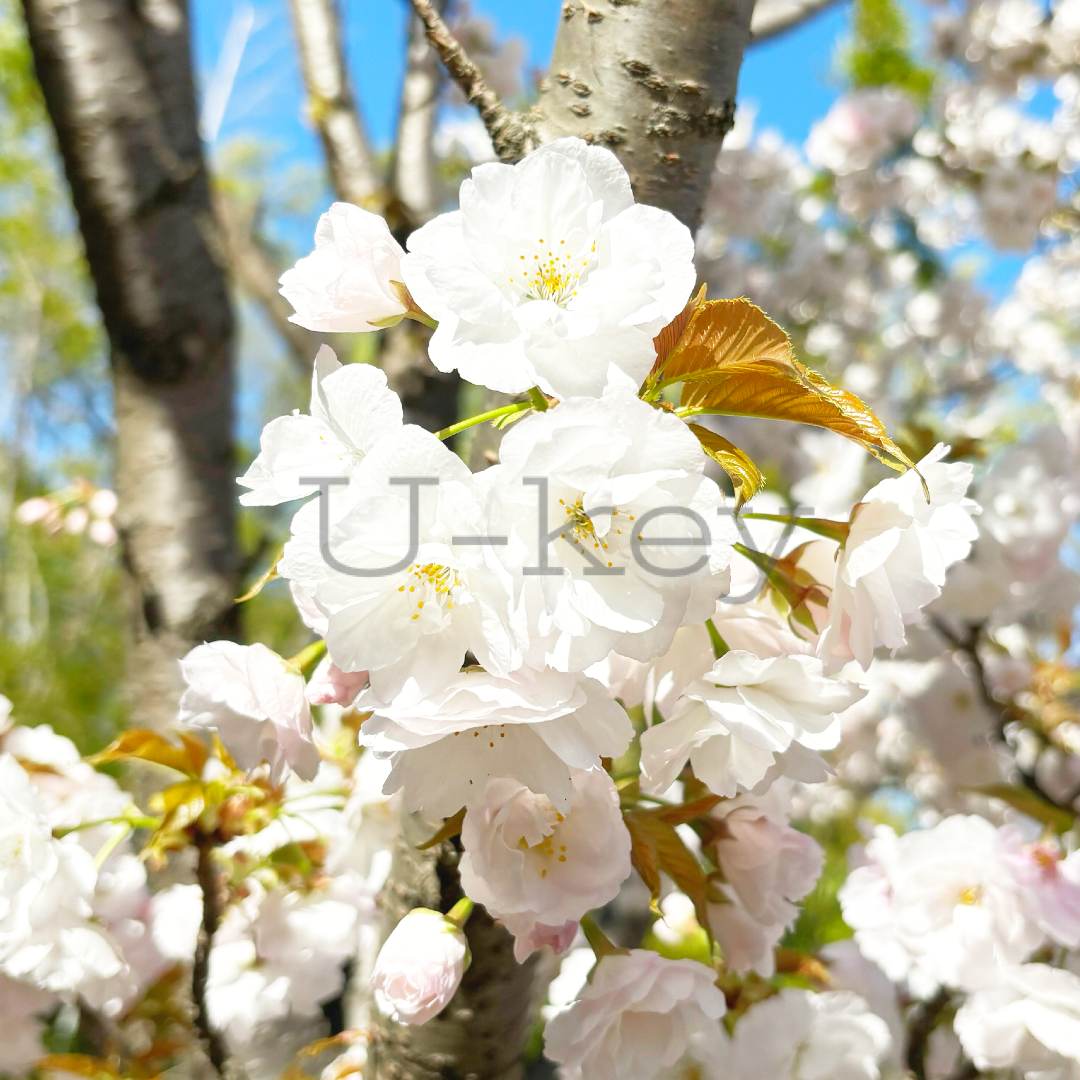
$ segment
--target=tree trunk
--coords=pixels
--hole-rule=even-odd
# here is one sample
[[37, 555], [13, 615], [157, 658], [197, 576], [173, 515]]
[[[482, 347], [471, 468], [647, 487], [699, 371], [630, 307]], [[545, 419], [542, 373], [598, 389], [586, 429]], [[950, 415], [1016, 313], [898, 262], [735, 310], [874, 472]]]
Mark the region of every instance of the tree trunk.
[[[418, 1027], [407, 1027], [382, 1018], [373, 1046], [367, 1074], [369, 1080], [518, 1080], [522, 1075], [521, 1057], [531, 1022], [535, 956], [520, 965], [513, 958], [513, 938], [481, 908], [476, 909], [465, 927], [473, 960], [454, 999], [439, 1016]], [[454, 842], [446, 842], [424, 852], [417, 849], [438, 828], [415, 814], [404, 816], [384, 901], [388, 932], [415, 906], [447, 911], [462, 895], [457, 866], [461, 848]]]
[[235, 470], [233, 441], [233, 316], [216, 240], [207, 172], [199, 139], [185, 0], [22, 0], [34, 59], [63, 159], [111, 349], [117, 441], [116, 485], [120, 498], [119, 527], [133, 594], [135, 645], [131, 659], [133, 707], [137, 724], [163, 724], [173, 719], [179, 682], [176, 659], [195, 643], [230, 633], [236, 587]]
[[627, 169], [638, 201], [667, 209], [694, 230], [700, 222], [703, 204], [721, 142], [733, 123], [737, 82], [743, 51], [749, 39], [753, 0], [564, 0], [550, 71], [543, 85], [537, 129], [543, 143], [571, 134], [614, 150]]
[[[542, 142], [574, 134], [614, 149], [630, 174], [638, 201], [667, 208], [692, 228], [699, 222], [715, 159], [733, 119], [738, 70], [748, 37], [753, 0], [682, 0], [678, 5], [660, 0], [593, 0], [604, 8], [597, 11], [577, 0], [566, 0], [537, 126]], [[383, 1019], [376, 1027], [369, 1076], [382, 1080], [514, 1080], [523, 1075], [520, 1060], [535, 1012], [537, 985], [547, 985], [533, 958], [524, 966], [514, 962], [511, 936], [479, 908], [466, 927], [474, 961], [456, 997], [438, 1018], [418, 1028], [406, 1028]], [[449, 843], [424, 853], [414, 848], [435, 830], [407, 818], [386, 891], [388, 932], [411, 907], [426, 906], [446, 911], [460, 895], [456, 850]], [[471, 466], [480, 469], [493, 443], [488, 438], [474, 442]]]

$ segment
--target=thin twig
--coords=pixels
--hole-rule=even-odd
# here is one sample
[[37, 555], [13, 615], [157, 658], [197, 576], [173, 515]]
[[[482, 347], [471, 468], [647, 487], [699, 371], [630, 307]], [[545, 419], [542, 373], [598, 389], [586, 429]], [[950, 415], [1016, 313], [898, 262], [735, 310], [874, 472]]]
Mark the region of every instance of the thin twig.
[[429, 0], [411, 0], [413, 9], [424, 24], [428, 41], [432, 45], [450, 76], [477, 110], [491, 138], [496, 153], [501, 160], [513, 162], [520, 159], [531, 147], [535, 140], [534, 132], [523, 116], [507, 109], [494, 91], [487, 84], [479, 67], [470, 57]]
[[196, 946], [192, 976], [192, 994], [195, 1010], [195, 1024], [204, 1042], [208, 1058], [219, 1076], [225, 1077], [227, 1054], [223, 1040], [211, 1025], [206, 1000], [210, 954], [213, 939], [221, 920], [221, 897], [217, 870], [213, 861], [214, 837], [197, 830], [194, 841], [197, 852], [197, 880], [202, 893], [202, 919]]
[[374, 210], [381, 209], [383, 182], [382, 173], [368, 140], [345, 61], [337, 0], [290, 0], [302, 71], [310, 99], [312, 120], [323, 144], [333, 187], [338, 198]]
[[[970, 661], [978, 694], [983, 704], [996, 718], [994, 734], [998, 742], [1008, 749], [1012, 750], [1007, 738], [1007, 726], [1013, 722], [1023, 722], [1024, 717], [1012, 704], [998, 700], [993, 694], [986, 669], [979, 652], [979, 646], [983, 628], [982, 623], [968, 626], [966, 635], [956, 633], [940, 618], [933, 618], [932, 623], [936, 631], [956, 650], [963, 653]], [[1075, 797], [1071, 795], [1062, 800], [1055, 797], [1044, 789], [1032, 771], [1023, 768], [1017, 763], [1017, 772], [1024, 787], [1054, 807], [1072, 813]]]
[[926, 1080], [926, 1059], [929, 1040], [931, 1034], [951, 1000], [951, 992], [943, 987], [933, 998], [916, 1004], [912, 1010], [905, 1051], [905, 1062], [909, 1070], [917, 1080]]

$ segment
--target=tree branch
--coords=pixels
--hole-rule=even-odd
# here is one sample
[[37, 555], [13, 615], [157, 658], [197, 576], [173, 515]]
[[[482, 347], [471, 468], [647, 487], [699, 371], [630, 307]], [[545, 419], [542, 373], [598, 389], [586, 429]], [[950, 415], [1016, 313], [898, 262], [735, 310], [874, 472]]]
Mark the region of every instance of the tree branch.
[[196, 830], [194, 841], [198, 856], [196, 876], [202, 893], [202, 920], [197, 941], [192, 974], [192, 994], [195, 1010], [195, 1025], [203, 1040], [208, 1057], [219, 1076], [225, 1077], [227, 1054], [224, 1041], [211, 1025], [206, 1000], [210, 953], [213, 939], [221, 920], [221, 898], [217, 871], [213, 860], [214, 836]]
[[842, 0], [766, 0], [756, 6], [751, 21], [751, 38], [748, 44], [752, 46], [772, 39], [797, 28], [821, 12], [844, 1]]
[[375, 210], [381, 209], [382, 176], [370, 147], [352, 89], [345, 62], [337, 0], [289, 0], [304, 79], [310, 98], [311, 116], [323, 144], [334, 190], [339, 199]]
[[536, 143], [535, 134], [530, 123], [521, 115], [507, 109], [496, 94], [487, 84], [477, 64], [471, 60], [430, 0], [410, 0], [415, 11], [423, 23], [428, 41], [435, 50], [450, 76], [477, 110], [491, 138], [495, 151], [501, 160], [513, 162], [525, 155]]
[[406, 67], [402, 88], [393, 178], [394, 193], [414, 224], [421, 224], [433, 217], [437, 207], [436, 182], [432, 142], [437, 108], [440, 78], [436, 54], [428, 43], [426, 27], [420, 19], [414, 16], [409, 19], [406, 55]]
[[[1012, 704], [998, 700], [992, 692], [986, 669], [978, 650], [982, 631], [982, 624], [968, 626], [966, 634], [959, 634], [951, 629], [941, 618], [936, 617], [931, 620], [935, 629], [955, 650], [964, 654], [970, 662], [980, 699], [997, 719], [993, 735], [999, 743], [1011, 750], [1006, 734], [1008, 725], [1013, 722], [1024, 723], [1025, 715]], [[1022, 768], [1017, 763], [1016, 767], [1023, 786], [1048, 803], [1059, 809], [1074, 813], [1073, 804], [1080, 793], [1080, 789], [1061, 800], [1046, 791], [1032, 772]]]
[[905, 1050], [905, 1063], [916, 1080], [926, 1080], [926, 1058], [929, 1040], [931, 1034], [951, 1000], [951, 992], [943, 987], [935, 996], [927, 1001], [917, 1003], [912, 1010]]
[[248, 295], [259, 304], [286, 345], [291, 359], [302, 373], [310, 374], [319, 337], [290, 321], [292, 307], [279, 292], [280, 268], [272, 253], [258, 235], [252, 214], [228, 193], [219, 189], [214, 192], [215, 213], [220, 223], [227, 261], [234, 277]]

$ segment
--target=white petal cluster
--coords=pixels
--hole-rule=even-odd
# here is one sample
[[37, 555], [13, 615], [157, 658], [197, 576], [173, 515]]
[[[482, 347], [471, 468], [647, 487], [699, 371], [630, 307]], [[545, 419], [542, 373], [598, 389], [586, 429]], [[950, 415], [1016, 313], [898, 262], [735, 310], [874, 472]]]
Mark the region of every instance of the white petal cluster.
[[187, 687], [179, 705], [179, 723], [216, 731], [227, 749], [241, 767], [251, 770], [266, 762], [276, 783], [283, 780], [289, 767], [304, 779], [314, 778], [320, 758], [313, 742], [312, 720], [302, 675], [263, 644], [245, 646], [229, 641], [218, 641], [195, 647], [180, 663]]
[[459, 864], [463, 890], [509, 928], [516, 938], [515, 954], [521, 962], [540, 944], [570, 945], [579, 920], [588, 910], [601, 907], [613, 898], [631, 871], [629, 835], [622, 822], [617, 789], [602, 768], [574, 772], [572, 779], [573, 791], [565, 811], [558, 810], [549, 798], [510, 778], [492, 779], [474, 801], [470, 801], [461, 836], [464, 853]]
[[100, 1006], [108, 996], [108, 982], [125, 972], [125, 964], [113, 942], [92, 919], [97, 872], [92, 855], [77, 844], [54, 839], [26, 772], [9, 752], [0, 754], [0, 973], [50, 992], [79, 992]]
[[598, 768], [602, 757], [618, 757], [628, 746], [634, 730], [626, 713], [595, 680], [548, 670], [531, 678], [505, 679], [468, 668], [449, 680], [439, 693], [425, 697], [402, 696], [386, 707], [360, 697], [357, 707], [374, 709], [374, 715], [364, 722], [359, 740], [378, 758], [391, 761], [391, 770], [383, 791], [390, 793], [400, 789], [407, 810], [421, 810], [430, 817], [447, 817], [479, 797], [490, 778], [512, 778], [549, 799], [559, 812], [565, 812], [573, 796], [573, 771]]
[[[460, 668], [469, 650], [489, 670], [507, 674], [517, 657], [511, 636], [505, 576], [478, 540], [486, 534], [486, 522], [476, 479], [459, 457], [428, 432], [410, 425], [381, 440], [368, 456], [352, 488], [330, 498], [328, 507], [321, 498], [305, 505], [296, 516], [279, 571], [305, 592], [326, 623], [319, 629], [326, 638], [331, 660], [344, 672], [369, 671], [373, 690], [381, 701], [390, 701], [407, 685], [438, 691]], [[424, 482], [415, 485], [399, 482], [411, 476]]]
[[215, 938], [210, 960], [206, 1002], [213, 1027], [225, 1034], [231, 1045], [241, 1046], [252, 1041], [261, 1025], [294, 1016], [317, 1016], [322, 1003], [338, 995], [344, 982], [343, 964], [356, 953], [360, 920], [373, 917], [372, 898], [359, 895], [345, 882], [336, 880], [308, 893], [275, 889], [268, 891], [249, 878], [247, 897], [230, 907]]
[[816, 883], [823, 866], [823, 850], [813, 838], [789, 826], [790, 784], [778, 780], [763, 797], [746, 795], [721, 803], [712, 815], [723, 822], [723, 834], [710, 848], [710, 855], [721, 871], [726, 903], [709, 905], [710, 926], [723, 951], [727, 966], [742, 973], [751, 970], [769, 978], [775, 971], [775, 948], [786, 930], [793, 926], [799, 912], [796, 902], [806, 896]]
[[816, 993], [787, 987], [774, 996], [753, 1006], [736, 1024], [731, 1046], [731, 1066], [727, 1075], [736, 1080], [879, 1080], [880, 1064], [890, 1049], [892, 1039], [885, 1021], [869, 1011], [866, 1001], [852, 993], [835, 991]]
[[581, 671], [613, 651], [645, 661], [667, 650], [679, 625], [704, 622], [724, 590], [734, 530], [717, 484], [704, 475], [705, 458], [697, 439], [682, 421], [639, 400], [631, 393], [618, 391], [599, 399], [576, 398], [523, 420], [506, 434], [500, 448], [500, 464], [483, 476], [489, 488], [488, 521], [493, 535], [507, 540], [493, 549], [514, 578], [513, 609], [529, 665]]
[[643, 781], [650, 791], [663, 792], [675, 781], [688, 760], [697, 776], [717, 795], [730, 796], [756, 788], [779, 763], [779, 771], [803, 780], [824, 779], [828, 770], [818, 751], [836, 746], [840, 733], [836, 715], [863, 696], [864, 691], [855, 685], [824, 678], [820, 661], [811, 656], [795, 655], [761, 659], [748, 652], [733, 650], [721, 657], [703, 678], [690, 684], [670, 719], [647, 730], [641, 737]]
[[1033, 918], [1023, 889], [1008, 867], [997, 828], [982, 817], [955, 815], [929, 830], [910, 832], [898, 837], [888, 826], [878, 826], [865, 851], [867, 862], [853, 871], [839, 893], [844, 916], [865, 956], [877, 963], [892, 981], [907, 983], [918, 996], [930, 995], [940, 986], [974, 989], [994, 983], [998, 966], [1021, 963], [1045, 941], [1045, 935]]
[[656, 1080], [683, 1057], [693, 1036], [715, 1024], [727, 1009], [723, 993], [714, 984], [711, 969], [695, 961], [665, 959], [650, 951], [634, 950], [626, 954], [610, 955], [600, 960], [588, 984], [581, 991], [575, 1003], [549, 1021], [545, 1031], [545, 1055], [560, 1064], [564, 1080], [620, 1080], [631, 1075], [642, 1080]]
[[999, 984], [972, 994], [956, 1014], [955, 1030], [967, 1055], [980, 1070], [1019, 1069], [1025, 1074], [1060, 1069], [1066, 1077], [1080, 1065], [1080, 976], [1045, 964], [1026, 964], [1001, 968]]
[[488, 162], [477, 167], [461, 189], [459, 210], [438, 217], [411, 235], [402, 265], [404, 280], [419, 306], [440, 323], [430, 344], [430, 358], [441, 371], [457, 370], [467, 380], [505, 393], [520, 393], [536, 385], [557, 396], [598, 395], [608, 386], [638, 387], [656, 359], [651, 339], [685, 307], [695, 280], [693, 240], [687, 228], [666, 212], [634, 203], [628, 175], [611, 152], [576, 139], [560, 139], [537, 150], [515, 166]]
[[386, 376], [380, 369], [364, 364], [341, 365], [330, 347], [323, 346], [315, 358], [309, 416], [295, 413], [272, 420], [261, 432], [260, 453], [238, 483], [249, 490], [239, 497], [244, 505], [274, 505], [313, 494], [322, 482], [349, 479], [380, 438], [402, 427], [402, 408], [399, 398], [387, 387]]
[[400, 321], [408, 308], [394, 282], [402, 283], [401, 261], [405, 252], [392, 236], [384, 218], [350, 204], [337, 202], [319, 219], [315, 235], [315, 250], [282, 275], [280, 282], [282, 293], [296, 311], [290, 320], [310, 330], [332, 332], [361, 332], [374, 330]]
[[917, 620], [923, 608], [940, 594], [948, 567], [966, 557], [978, 532], [971, 515], [978, 509], [965, 495], [973, 474], [971, 464], [942, 462], [948, 448], [940, 444], [917, 465], [931, 493], [928, 504], [915, 471], [882, 481], [870, 491], [852, 512], [849, 533], [838, 558], [829, 606], [828, 623], [819, 640], [818, 653], [825, 661], [827, 671], [835, 671], [852, 658], [866, 669], [878, 645], [895, 650], [906, 644], [905, 626]]

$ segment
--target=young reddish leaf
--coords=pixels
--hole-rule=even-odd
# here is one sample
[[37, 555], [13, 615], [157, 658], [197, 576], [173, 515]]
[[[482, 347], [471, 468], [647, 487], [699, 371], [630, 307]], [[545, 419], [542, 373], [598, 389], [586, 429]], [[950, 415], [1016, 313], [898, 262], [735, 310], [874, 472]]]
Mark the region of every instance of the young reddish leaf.
[[764, 477], [752, 459], [728, 440], [716, 433], [700, 425], [690, 424], [690, 428], [697, 437], [705, 453], [719, 464], [731, 479], [736, 498], [736, 514], [765, 484]]
[[270, 566], [251, 587], [248, 591], [236, 599], [234, 603], [243, 603], [257, 596], [268, 583], [279, 576], [277, 568], [284, 554], [284, 546], [281, 547]]
[[883, 424], [866, 404], [852, 394], [834, 386], [797, 360], [787, 334], [748, 299], [708, 301], [693, 311], [683, 334], [663, 365], [663, 384], [682, 383], [681, 405], [688, 409], [799, 422], [830, 429], [856, 442], [897, 472], [913, 467], [913, 463], [887, 434]]
[[193, 758], [191, 749], [187, 742], [179, 747], [171, 743], [158, 733], [144, 729], [133, 729], [123, 733], [103, 751], [86, 759], [94, 765], [120, 761], [141, 760], [160, 765], [191, 776], [198, 776], [206, 759], [205, 748], [197, 752]]
[[417, 850], [427, 850], [460, 834], [467, 809], [463, 808], [449, 818], [445, 819], [443, 826], [429, 839], [421, 844], [417, 845]]
[[657, 358], [650, 376], [650, 382], [655, 382], [657, 376], [661, 375], [667, 358], [675, 347], [687, 326], [694, 311], [705, 303], [707, 286], [703, 283], [694, 297], [693, 296], [684, 308], [653, 340]]

